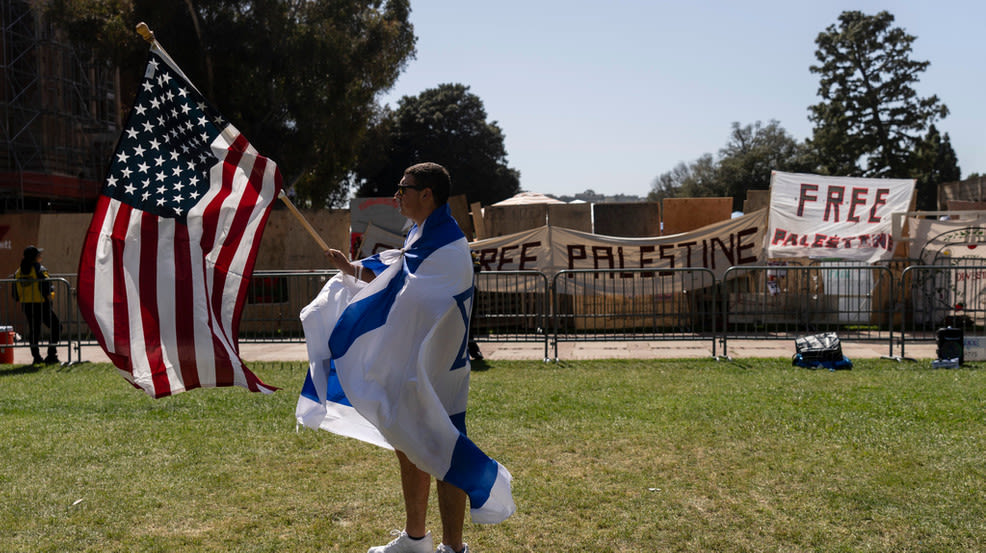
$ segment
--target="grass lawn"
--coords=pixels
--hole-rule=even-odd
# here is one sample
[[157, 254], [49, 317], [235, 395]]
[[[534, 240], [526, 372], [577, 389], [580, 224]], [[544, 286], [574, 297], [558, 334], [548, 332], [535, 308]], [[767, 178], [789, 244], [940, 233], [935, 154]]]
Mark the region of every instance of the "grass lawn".
[[[851, 372], [812, 371], [791, 367], [788, 360], [742, 360], [734, 362], [703, 360], [543, 362], [489, 362], [472, 373], [469, 433], [484, 450], [512, 470], [518, 513], [501, 525], [466, 525], [466, 537], [475, 553], [546, 552], [770, 551], [783, 552], [980, 552], [986, 540], [986, 372], [979, 364], [953, 370], [932, 370], [928, 364], [859, 359]], [[236, 389], [198, 390], [155, 401], [129, 386], [109, 364], [40, 369], [0, 366], [0, 552], [362, 552], [391, 538], [387, 532], [404, 524], [394, 453], [350, 439], [295, 426], [293, 412], [306, 368], [298, 363], [263, 363], [252, 366], [262, 379], [284, 389], [269, 397]], [[429, 523], [440, 534], [434, 496]]]

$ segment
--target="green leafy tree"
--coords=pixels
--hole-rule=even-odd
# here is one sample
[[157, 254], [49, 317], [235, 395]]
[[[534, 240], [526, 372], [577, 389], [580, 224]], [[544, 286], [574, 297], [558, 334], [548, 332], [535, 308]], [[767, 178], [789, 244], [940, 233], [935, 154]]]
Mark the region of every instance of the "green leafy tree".
[[673, 169], [658, 176], [652, 183], [652, 188], [647, 197], [648, 200], [657, 201], [667, 198], [682, 197], [718, 197], [722, 195], [722, 190], [719, 183], [718, 168], [718, 162], [712, 154], [707, 153], [690, 163], [679, 162]]
[[845, 11], [839, 17], [839, 23], [830, 26], [816, 38], [818, 64], [809, 69], [820, 76], [818, 93], [823, 101], [808, 108], [814, 128], [810, 146], [816, 158], [818, 171], [826, 174], [877, 177], [908, 177], [912, 169], [911, 154], [931, 124], [948, 115], [948, 109], [937, 96], [919, 97], [913, 87], [931, 62], [911, 60], [912, 45], [916, 37], [893, 25], [894, 16], [885, 11], [871, 16], [858, 11]]
[[917, 201], [917, 209], [927, 211], [938, 210], [937, 199], [938, 185], [960, 180], [961, 174], [956, 155], [952, 147], [947, 132], [943, 137], [935, 125], [931, 125], [927, 134], [922, 142], [918, 143], [912, 157], [912, 168], [911, 176], [916, 179]]
[[489, 122], [481, 99], [469, 91], [469, 87], [461, 84], [443, 84], [424, 91], [417, 96], [404, 96], [394, 111], [386, 110], [380, 112], [365, 144], [354, 176], [360, 196], [388, 196], [393, 194], [405, 168], [418, 162], [431, 161], [444, 165], [453, 178], [453, 194], [465, 193], [469, 202], [480, 202], [486, 206], [519, 193], [519, 171], [508, 167], [503, 132], [495, 121]]
[[767, 125], [757, 122], [744, 126], [737, 122], [733, 122], [729, 140], [716, 157], [711, 154], [705, 154], [690, 164], [680, 163], [673, 170], [659, 176], [653, 183], [648, 199], [657, 200], [667, 197], [733, 197], [733, 209], [741, 209], [748, 189], [769, 189], [771, 170], [800, 172], [809, 170], [811, 166], [805, 147], [791, 136], [776, 120], [771, 120]]
[[409, 20], [409, 0], [317, 0], [301, 2], [290, 0], [185, 0], [181, 2], [162, 2], [155, 0], [50, 0], [47, 13], [75, 39], [91, 46], [105, 58], [121, 68], [123, 106], [128, 107], [142, 72], [147, 46], [133, 30], [138, 20], [147, 22], [162, 45], [221, 112], [263, 153], [279, 163], [287, 184], [295, 183], [296, 199], [315, 208], [339, 203], [348, 196], [347, 178], [375, 112], [377, 94], [390, 88], [414, 53], [415, 36]]
[[737, 122], [733, 123], [729, 143], [720, 151], [717, 178], [723, 196], [733, 197], [735, 211], [741, 209], [748, 190], [768, 190], [772, 170], [796, 172], [809, 171], [811, 166], [804, 146], [795, 139], [775, 120], [771, 120], [765, 127], [758, 121], [751, 125], [742, 126]]

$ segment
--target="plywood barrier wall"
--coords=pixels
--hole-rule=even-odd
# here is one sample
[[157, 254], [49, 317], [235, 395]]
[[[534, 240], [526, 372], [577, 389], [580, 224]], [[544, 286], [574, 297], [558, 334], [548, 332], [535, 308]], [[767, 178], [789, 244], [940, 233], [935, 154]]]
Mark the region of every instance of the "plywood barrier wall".
[[[956, 200], [948, 200], [948, 211], [981, 211], [986, 210], [986, 202], [982, 201]], [[950, 216], [951, 219], [962, 219], [961, 215]], [[976, 218], [972, 216], [966, 216], [966, 218]]]
[[548, 220], [550, 225], [554, 226], [567, 228], [584, 232], [592, 232], [592, 206], [588, 203], [581, 204], [548, 204]]
[[[43, 262], [51, 274], [73, 274], [77, 272], [84, 240], [92, 218], [92, 213], [44, 214], [0, 214], [0, 275], [7, 276], [16, 271], [26, 246], [33, 245], [44, 248]], [[282, 207], [272, 211], [259, 248], [255, 270], [323, 269], [329, 268], [321, 249], [290, 212]], [[300, 210], [329, 246], [348, 251], [349, 213], [345, 210]]]
[[40, 214], [34, 213], [27, 214], [10, 214], [0, 215], [0, 274], [5, 278], [12, 275], [17, 270], [24, 248], [30, 245], [38, 245], [37, 242]]
[[667, 198], [663, 200], [663, 209], [662, 213], [664, 225], [663, 234], [668, 235], [694, 230], [710, 224], [726, 220], [731, 217], [733, 200], [730, 196], [723, 198]]
[[89, 213], [66, 213], [62, 214], [41, 214], [37, 238], [37, 245], [44, 248], [43, 263], [51, 274], [73, 274], [77, 272], [84, 240], [88, 231], [93, 215]]
[[485, 239], [489, 236], [486, 230], [483, 217], [482, 204], [479, 202], [470, 203], [471, 214], [471, 218], [473, 222], [474, 234], [474, 238], [477, 240]]
[[657, 202], [637, 202], [635, 203], [600, 203], [594, 204], [594, 232], [601, 235], [627, 237], [636, 237], [659, 236], [661, 215], [660, 206]]
[[475, 234], [472, 218], [471, 218], [469, 205], [465, 194], [451, 196], [448, 201], [453, 218], [456, 220], [460, 228], [468, 239], [472, 239]]
[[[283, 208], [279, 208], [272, 211], [259, 247], [255, 270], [298, 270], [327, 269], [331, 268], [319, 246], [290, 212]], [[350, 216], [348, 210], [320, 210], [298, 209], [329, 247], [349, 252], [349, 234]]]
[[747, 190], [746, 197], [743, 204], [743, 213], [751, 213], [759, 209], [769, 207], [769, 190]]
[[502, 236], [544, 226], [547, 222], [547, 204], [530, 204], [528, 205], [500, 206], [487, 206], [484, 210], [484, 224], [488, 233], [488, 237]]

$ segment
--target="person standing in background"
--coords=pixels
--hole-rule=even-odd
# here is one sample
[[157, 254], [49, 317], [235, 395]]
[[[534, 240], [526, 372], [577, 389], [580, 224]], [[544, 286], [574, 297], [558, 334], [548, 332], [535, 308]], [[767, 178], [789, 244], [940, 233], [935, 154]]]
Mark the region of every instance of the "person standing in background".
[[[17, 281], [13, 289], [15, 300], [21, 303], [23, 311], [28, 322], [28, 336], [34, 364], [59, 364], [56, 345], [60, 340], [60, 322], [51, 305], [54, 294], [47, 270], [41, 263], [43, 249], [32, 246], [25, 248], [20, 265], [14, 276]], [[41, 357], [39, 344], [42, 324], [48, 327], [50, 332], [50, 340], [46, 357]]]

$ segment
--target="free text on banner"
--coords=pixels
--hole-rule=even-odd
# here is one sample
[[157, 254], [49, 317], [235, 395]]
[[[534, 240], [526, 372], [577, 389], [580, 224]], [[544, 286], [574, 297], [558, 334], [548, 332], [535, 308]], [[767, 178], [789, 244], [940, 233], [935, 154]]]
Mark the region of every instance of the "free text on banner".
[[892, 234], [892, 213], [907, 211], [915, 184], [914, 179], [893, 179], [836, 177], [774, 171], [771, 178], [771, 192], [766, 250], [769, 257], [833, 258], [869, 262], [892, 258], [895, 246]]
[[[763, 239], [766, 223], [766, 210], [762, 209], [743, 216], [703, 227], [694, 231], [667, 236], [639, 238], [617, 237], [593, 234], [560, 227], [547, 226], [509, 235], [469, 243], [471, 250], [475, 253], [483, 271], [536, 270], [551, 277], [561, 270], [582, 269], [650, 269], [701, 268], [710, 270], [720, 279], [731, 266], [757, 263], [761, 260]], [[626, 278], [653, 278], [662, 274], [658, 271], [653, 273], [626, 273]]]

